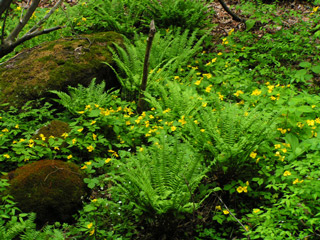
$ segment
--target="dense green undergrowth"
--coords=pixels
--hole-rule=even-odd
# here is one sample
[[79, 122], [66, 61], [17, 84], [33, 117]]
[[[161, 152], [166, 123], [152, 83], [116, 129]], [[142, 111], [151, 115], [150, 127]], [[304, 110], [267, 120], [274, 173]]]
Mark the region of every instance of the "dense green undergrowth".
[[[6, 173], [25, 164], [42, 159], [58, 159], [77, 163], [87, 175], [84, 181], [92, 191], [90, 198], [84, 200], [84, 206], [75, 217], [75, 224], [58, 223], [38, 229], [35, 224], [35, 216], [31, 213], [21, 213], [11, 196], [3, 195], [0, 211], [0, 235], [5, 239], [19, 238], [24, 239], [318, 239], [320, 235], [319, 129], [320, 121], [319, 75], [320, 63], [318, 53], [320, 32], [318, 23], [320, 18], [317, 7], [311, 8], [308, 14], [269, 5], [256, 5], [251, 2], [242, 3], [238, 8], [251, 14], [245, 31], [231, 30], [215, 44], [209, 34], [199, 38], [199, 33], [209, 29], [195, 29], [207, 23], [207, 18], [190, 18], [185, 14], [198, 15], [182, 1], [176, 0], [173, 8], [177, 15], [169, 11], [169, 1], [164, 1], [163, 9], [156, 5], [148, 15], [143, 14], [149, 6], [130, 1], [99, 1], [81, 4], [69, 11], [86, 13], [80, 24], [76, 23], [73, 29], [82, 32], [100, 30], [116, 30], [127, 34], [126, 51], [117, 46], [114, 55], [118, 67], [117, 73], [123, 89], [104, 92], [105, 85], [93, 82], [87, 89], [82, 86], [70, 88], [68, 93], [55, 92], [57, 105], [46, 104], [38, 108], [30, 104], [19, 110], [13, 108], [0, 112], [0, 150], [1, 172]], [[146, 35], [136, 33], [144, 23], [148, 24], [149, 15], [163, 17], [157, 21], [159, 27], [151, 54], [148, 84], [145, 94], [146, 107], [141, 114], [137, 114], [136, 105], [143, 66]], [[57, 136], [34, 136], [38, 129], [53, 120], [61, 120], [69, 124], [70, 131]], [[185, 19], [181, 25], [169, 28], [166, 24], [173, 22], [176, 16]], [[0, 191], [4, 193], [9, 181], [1, 179]], [[252, 23], [258, 21], [267, 24], [257, 30]], [[190, 1], [200, 13], [201, 9], [198, 1]], [[289, 27], [286, 19], [293, 19], [297, 22]], [[139, 6], [138, 11], [131, 12], [132, 4]], [[126, 14], [124, 19], [119, 11], [124, 9]], [[280, 10], [283, 14], [275, 15]]]

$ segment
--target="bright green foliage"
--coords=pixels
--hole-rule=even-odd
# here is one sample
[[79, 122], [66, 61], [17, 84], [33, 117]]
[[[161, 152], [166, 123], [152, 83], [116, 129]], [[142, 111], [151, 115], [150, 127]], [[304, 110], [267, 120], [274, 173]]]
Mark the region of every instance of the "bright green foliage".
[[[155, 81], [158, 81], [167, 77], [173, 77], [175, 72], [182, 67], [186, 66], [189, 61], [195, 54], [197, 52], [201, 50], [201, 46], [206, 36], [199, 39], [196, 36], [197, 30], [191, 34], [188, 29], [183, 32], [179, 30], [174, 33], [170, 31], [163, 36], [156, 34], [154, 38], [150, 55], [149, 66], [151, 70], [149, 75], [147, 88], [153, 85]], [[125, 44], [125, 48], [116, 45], [117, 51], [110, 49], [113, 54], [114, 59], [119, 69], [117, 72], [118, 78], [122, 86], [124, 91], [133, 92], [138, 91], [141, 83], [146, 44], [146, 38], [142, 35], [135, 35], [134, 44], [131, 43], [127, 40]]]
[[144, 1], [122, 0], [98, 0], [89, 2], [85, 1], [81, 1], [75, 6], [69, 9], [71, 15], [79, 16], [71, 19], [73, 28], [79, 32], [85, 32], [87, 33], [91, 31], [97, 32], [98, 31], [115, 31], [124, 34], [128, 36], [132, 36], [135, 31], [143, 26], [141, 26], [140, 18], [145, 10], [145, 6]]
[[277, 113], [268, 113], [261, 110], [261, 107], [257, 107], [252, 110], [229, 104], [222, 104], [215, 111], [209, 110], [201, 110], [199, 113], [199, 124], [193, 122], [190, 126], [191, 136], [195, 137], [196, 144], [200, 146], [205, 150], [209, 150], [211, 153], [218, 167], [224, 169], [224, 171], [234, 171], [237, 167], [238, 169], [246, 163], [251, 152], [256, 151], [263, 142], [273, 138], [273, 133], [275, 129], [275, 125], [274, 121]]
[[74, 87], [68, 86], [69, 94], [62, 92], [53, 90], [49, 92], [56, 94], [61, 99], [53, 99], [57, 102], [65, 107], [70, 113], [74, 115], [78, 115], [80, 111], [82, 111], [88, 105], [92, 104], [96, 104], [102, 106], [107, 106], [112, 99], [110, 92], [105, 92], [105, 83], [103, 80], [100, 84], [96, 84], [95, 78], [93, 79], [90, 84], [87, 88], [79, 84], [78, 87]]
[[148, 11], [144, 14], [149, 17], [146, 19], [154, 19], [157, 26], [161, 28], [168, 28], [173, 25], [174, 27], [178, 27], [184, 29], [188, 29], [192, 31], [199, 29], [203, 29], [210, 26], [210, 18], [209, 16], [214, 14], [214, 12], [206, 6], [202, 1], [198, 0], [178, 0], [174, 1], [168, 0], [163, 0], [161, 1], [147, 1]]
[[189, 144], [181, 143], [168, 135], [163, 135], [161, 140], [155, 141], [153, 146], [147, 147], [141, 147], [137, 155], [127, 159], [127, 163], [122, 165], [119, 170], [120, 176], [115, 176], [118, 184], [116, 187], [122, 189], [122, 196], [131, 201], [151, 220], [157, 215], [164, 218], [173, 216], [179, 218], [185, 213], [191, 213], [199, 207], [199, 202], [194, 202], [194, 194], [201, 180], [205, 175], [206, 169], [201, 166], [201, 156], [192, 151]]
[[[46, 226], [39, 230], [36, 229], [36, 224], [34, 223], [36, 216], [33, 212], [29, 214], [20, 214], [19, 219], [13, 217], [4, 225], [0, 226], [0, 239], [12, 240], [18, 238], [22, 240], [47, 240], [52, 239], [61, 240], [65, 239], [63, 232], [55, 228], [51, 225]], [[27, 219], [23, 219], [22, 215], [23, 216], [28, 218]]]

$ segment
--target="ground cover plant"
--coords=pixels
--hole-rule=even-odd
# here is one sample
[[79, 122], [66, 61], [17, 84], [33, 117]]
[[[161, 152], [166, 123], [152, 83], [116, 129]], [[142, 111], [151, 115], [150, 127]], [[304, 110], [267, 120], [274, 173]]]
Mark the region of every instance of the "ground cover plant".
[[[0, 156], [2, 177], [0, 181], [0, 236], [4, 239], [274, 239], [320, 239], [320, 177], [319, 164], [320, 139], [319, 55], [319, 21], [318, 2], [305, 2], [300, 10], [284, 4], [243, 1], [233, 10], [248, 20], [245, 24], [232, 23], [228, 29], [215, 36], [210, 35], [220, 27], [208, 24], [214, 15], [213, 5], [200, 1], [175, 1], [171, 12], [167, 1], [146, 1], [112, 0], [81, 2], [62, 10], [58, 21], [68, 23], [62, 34], [110, 30], [122, 32], [127, 38], [124, 49], [115, 45], [113, 56], [117, 64], [114, 69], [123, 88], [106, 91], [104, 82], [97, 84], [93, 78], [89, 87], [70, 87], [66, 93], [51, 91], [56, 97], [42, 106], [29, 103], [21, 109], [9, 108], [0, 112]], [[12, 170], [30, 163], [45, 159], [66, 161], [79, 165], [84, 175], [84, 182], [90, 190], [89, 196], [82, 199], [83, 207], [73, 217], [73, 221], [38, 225], [34, 213], [22, 212], [8, 191]], [[145, 93], [145, 107], [140, 114], [137, 110], [137, 102], [144, 61], [147, 27], [151, 17], [159, 16], [149, 68], [149, 81]], [[179, 26], [169, 26], [176, 16], [180, 16]], [[207, 10], [206, 14], [195, 14], [192, 9]], [[39, 38], [31, 40], [38, 44], [44, 39]], [[14, 20], [18, 16], [15, 10], [11, 13]], [[47, 37], [56, 38], [55, 32]], [[195, 18], [187, 17], [190, 12]], [[12, 10], [18, 6], [13, 3]]]

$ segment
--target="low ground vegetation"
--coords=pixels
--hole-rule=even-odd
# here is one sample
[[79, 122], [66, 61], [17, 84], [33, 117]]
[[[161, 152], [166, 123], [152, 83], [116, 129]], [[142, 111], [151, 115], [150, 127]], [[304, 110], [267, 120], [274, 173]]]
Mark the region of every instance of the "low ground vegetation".
[[[83, 199], [83, 207], [74, 217], [74, 223], [59, 223], [36, 226], [35, 214], [21, 212], [16, 206], [12, 196], [5, 194], [10, 182], [3, 177], [0, 182], [3, 203], [0, 207], [0, 237], [4, 239], [131, 239], [320, 239], [319, 127], [320, 119], [319, 75], [320, 71], [319, 46], [320, 27], [317, 3], [305, 3], [310, 10], [301, 12], [276, 5], [244, 1], [238, 7], [243, 15], [250, 13], [245, 30], [231, 29], [223, 35], [211, 37], [208, 19], [215, 13], [209, 12], [194, 19], [185, 15], [189, 13], [193, 15], [192, 4], [201, 12], [203, 1], [174, 1], [174, 16], [168, 11], [169, 1], [163, 1], [163, 6], [139, 5], [138, 1], [84, 1], [66, 11], [66, 18], [58, 12], [57, 19], [68, 22], [73, 32], [116, 30], [127, 35], [127, 52], [116, 46], [113, 51], [118, 66], [115, 70], [123, 88], [105, 92], [105, 85], [93, 82], [87, 89], [82, 86], [69, 88], [69, 93], [55, 92], [57, 105], [46, 103], [38, 108], [30, 103], [19, 109], [11, 108], [0, 113], [0, 152], [1, 170], [4, 174], [28, 163], [44, 159], [54, 159], [68, 161], [78, 164], [86, 175], [84, 181], [91, 190], [90, 197]], [[150, 58], [149, 80], [145, 94], [145, 109], [139, 114], [136, 108], [140, 81], [142, 74], [147, 30], [145, 26], [153, 16], [160, 16], [154, 46]], [[68, 124], [68, 131], [56, 136], [35, 135], [36, 131], [53, 120], [57, 120]], [[169, 26], [178, 15], [185, 21], [178, 26]], [[135, 3], [140, 11], [132, 12], [131, 8]], [[84, 8], [87, 15], [79, 18], [79, 14]], [[150, 16], [145, 14], [146, 8], [151, 8]], [[16, 15], [17, 7], [11, 14]], [[294, 25], [287, 24], [294, 20]], [[258, 20], [262, 25], [255, 25]]]

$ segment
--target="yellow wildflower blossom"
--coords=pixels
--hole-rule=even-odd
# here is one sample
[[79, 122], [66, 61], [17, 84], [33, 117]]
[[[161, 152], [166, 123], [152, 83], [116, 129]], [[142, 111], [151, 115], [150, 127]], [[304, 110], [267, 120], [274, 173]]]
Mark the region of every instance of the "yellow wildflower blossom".
[[88, 152], [92, 152], [94, 149], [94, 147], [90, 145], [90, 146], [87, 147]]
[[283, 175], [284, 176], [290, 176], [291, 174], [291, 172], [289, 171], [285, 171]]
[[259, 96], [262, 92], [261, 90], [257, 89], [255, 89], [252, 93], [251, 95], [255, 96]]
[[250, 155], [250, 157], [254, 159], [255, 157], [256, 159], [257, 153], [255, 152], [251, 152]]

